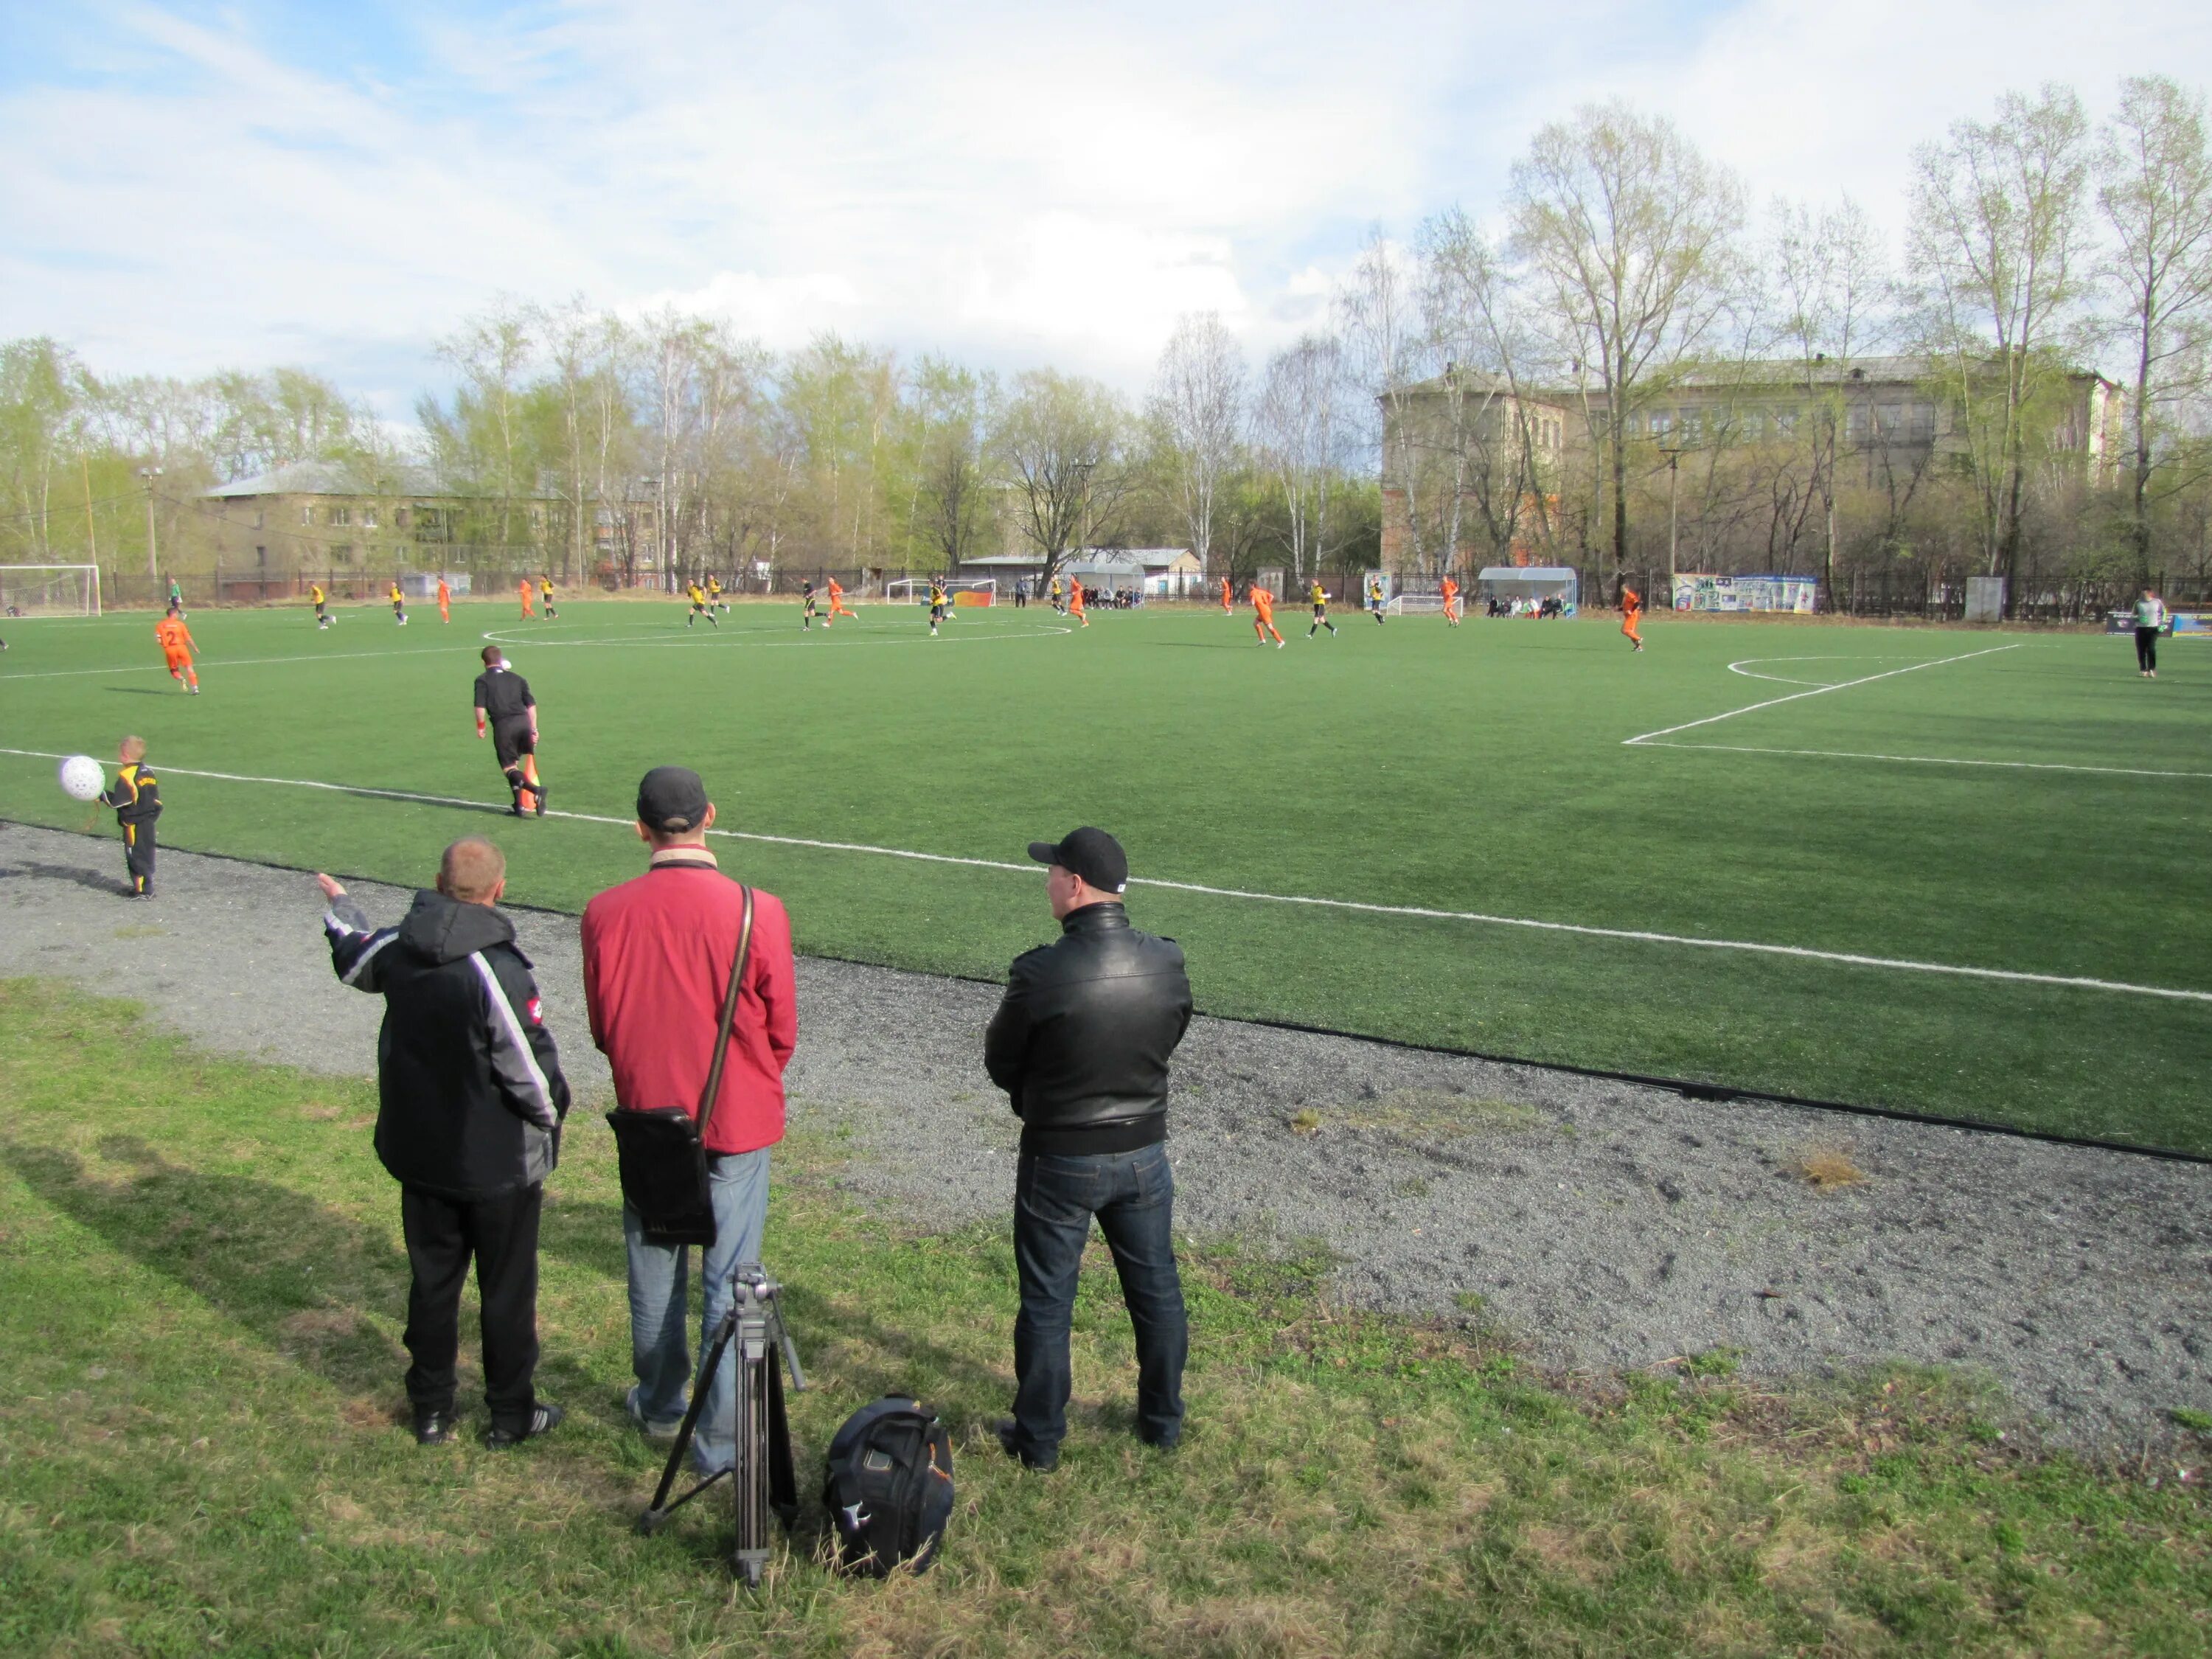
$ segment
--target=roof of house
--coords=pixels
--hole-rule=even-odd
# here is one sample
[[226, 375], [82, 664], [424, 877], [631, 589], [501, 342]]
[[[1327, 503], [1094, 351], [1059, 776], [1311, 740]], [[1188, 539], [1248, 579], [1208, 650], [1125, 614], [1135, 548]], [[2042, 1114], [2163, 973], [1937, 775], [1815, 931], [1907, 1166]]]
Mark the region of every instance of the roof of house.
[[409, 496], [448, 496], [460, 494], [433, 467], [407, 463], [373, 471], [350, 461], [308, 460], [292, 463], [204, 491], [204, 498], [238, 499], [283, 495]]
[[[1942, 368], [1936, 359], [1918, 354], [1830, 358], [1820, 355], [1810, 364], [1797, 357], [1771, 358], [1694, 368], [1671, 375], [1655, 374], [1650, 380], [1653, 392], [1661, 387], [1778, 389], [1796, 386], [1910, 385], [1928, 380]], [[1531, 401], [1561, 404], [1584, 394], [1602, 398], [1602, 386], [1543, 386], [1533, 380], [1522, 383], [1520, 395]], [[1459, 390], [1496, 396], [1510, 395], [1510, 384], [1500, 375], [1463, 368], [1455, 372]], [[1445, 390], [1445, 377], [1436, 376], [1406, 389], [1411, 394], [1436, 395]], [[2076, 368], [2069, 372], [2075, 379], [2105, 379], [2094, 370]]]

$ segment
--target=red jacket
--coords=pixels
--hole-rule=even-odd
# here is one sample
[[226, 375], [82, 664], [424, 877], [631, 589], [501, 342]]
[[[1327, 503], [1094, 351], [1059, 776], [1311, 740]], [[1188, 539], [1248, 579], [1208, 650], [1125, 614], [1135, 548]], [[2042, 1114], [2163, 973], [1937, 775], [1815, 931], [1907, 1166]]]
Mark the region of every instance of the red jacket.
[[[617, 1103], [631, 1109], [678, 1105], [696, 1113], [711, 1063], [714, 1036], [738, 935], [742, 903], [738, 884], [719, 872], [702, 854], [658, 862], [647, 873], [598, 895], [586, 905], [582, 921], [584, 986], [592, 1036], [611, 1063]], [[787, 914], [780, 900], [757, 888], [750, 956], [706, 1146], [712, 1153], [746, 1152], [777, 1142], [785, 1127], [784, 1070], [794, 1049], [798, 1029], [793, 945]]]

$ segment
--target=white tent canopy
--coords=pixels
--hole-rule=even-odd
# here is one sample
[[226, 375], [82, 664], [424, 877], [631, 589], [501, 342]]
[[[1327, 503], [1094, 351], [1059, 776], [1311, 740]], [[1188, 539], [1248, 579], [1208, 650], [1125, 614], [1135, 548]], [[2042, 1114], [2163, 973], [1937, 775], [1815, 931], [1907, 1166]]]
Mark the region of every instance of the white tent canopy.
[[1571, 605], [1578, 603], [1578, 572], [1571, 567], [1510, 566], [1483, 568], [1477, 577], [1477, 593], [1481, 599], [1520, 599], [1559, 598]]

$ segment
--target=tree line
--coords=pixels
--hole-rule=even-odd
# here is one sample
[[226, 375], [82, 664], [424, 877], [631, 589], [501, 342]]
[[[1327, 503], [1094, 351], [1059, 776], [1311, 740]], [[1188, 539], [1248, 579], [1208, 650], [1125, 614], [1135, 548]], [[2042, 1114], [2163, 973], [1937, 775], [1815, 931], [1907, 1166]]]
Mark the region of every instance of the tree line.
[[[441, 531], [456, 547], [500, 550], [576, 578], [775, 568], [943, 570], [981, 555], [1026, 550], [1054, 567], [1083, 547], [1188, 545], [1217, 575], [1280, 565], [1293, 582], [1389, 561], [1413, 574], [1530, 556], [1577, 566], [1602, 583], [1681, 541], [1689, 568], [1942, 580], [1974, 571], [2039, 581], [2212, 571], [2212, 177], [2203, 94], [2154, 75], [2128, 79], [2100, 124], [2064, 85], [2008, 94], [1916, 151], [1906, 222], [1893, 237], [1854, 202], [1775, 202], [1754, 214], [1742, 183], [1668, 122], [1620, 103], [1586, 107], [1534, 134], [1492, 215], [1454, 207], [1403, 235], [1372, 233], [1316, 329], [1253, 366], [1218, 314], [1180, 319], [1143, 397], [1046, 368], [1002, 376], [932, 354], [915, 357], [830, 334], [781, 354], [708, 317], [501, 299], [435, 345], [452, 390], [419, 399], [411, 432], [389, 426], [326, 380], [301, 370], [103, 379], [51, 339], [0, 344], [0, 558], [64, 562], [133, 553], [149, 501], [180, 550], [192, 546], [198, 490], [302, 459], [343, 463], [368, 483], [425, 465], [455, 502]], [[1838, 370], [1876, 360], [1911, 362], [1945, 442], [1869, 441]], [[2081, 370], [2102, 365], [2124, 410], [2118, 454], [2088, 469], [2063, 412]], [[1704, 388], [1693, 431], [1670, 411], [1688, 386]], [[1802, 390], [1786, 421], [1759, 413], [1790, 385]]]

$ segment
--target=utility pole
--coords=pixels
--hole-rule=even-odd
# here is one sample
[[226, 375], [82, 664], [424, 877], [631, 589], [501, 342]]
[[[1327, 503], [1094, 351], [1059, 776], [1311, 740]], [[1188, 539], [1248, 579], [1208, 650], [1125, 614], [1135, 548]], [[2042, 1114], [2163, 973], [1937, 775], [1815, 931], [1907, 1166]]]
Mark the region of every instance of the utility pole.
[[1669, 474], [1669, 532], [1668, 571], [1669, 578], [1669, 605], [1673, 604], [1672, 587], [1675, 574], [1678, 520], [1677, 507], [1677, 478], [1680, 450], [1670, 448], [1666, 452]]
[[148, 571], [149, 579], [158, 577], [154, 479], [162, 475], [163, 469], [157, 465], [138, 468], [138, 476], [146, 482], [149, 544]]

